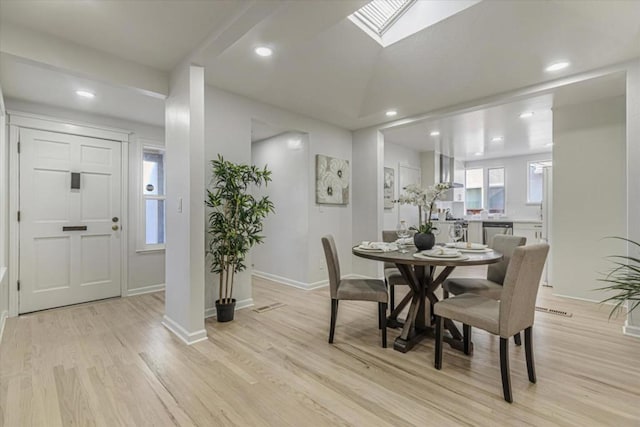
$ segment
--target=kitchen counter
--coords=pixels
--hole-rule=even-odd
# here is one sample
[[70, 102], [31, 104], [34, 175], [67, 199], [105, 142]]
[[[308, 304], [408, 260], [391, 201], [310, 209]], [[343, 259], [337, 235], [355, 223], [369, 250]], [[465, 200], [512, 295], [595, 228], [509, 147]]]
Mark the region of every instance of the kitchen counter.
[[487, 219], [470, 219], [466, 221], [473, 222], [503, 222], [524, 223], [537, 223], [541, 224], [543, 220], [537, 219], [522, 219], [502, 218], [491, 218]]

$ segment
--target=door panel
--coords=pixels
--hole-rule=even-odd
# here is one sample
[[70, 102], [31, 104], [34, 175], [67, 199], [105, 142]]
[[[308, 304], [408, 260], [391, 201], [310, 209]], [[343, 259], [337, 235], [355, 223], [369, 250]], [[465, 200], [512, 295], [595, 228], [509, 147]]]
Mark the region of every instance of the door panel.
[[[20, 280], [21, 285], [19, 309], [21, 313], [111, 297], [120, 295], [120, 261], [121, 257], [120, 230], [113, 231], [111, 218], [120, 217], [121, 165], [120, 142], [26, 129], [20, 129], [21, 152], [20, 157]], [[71, 189], [71, 172], [80, 173], [80, 189]], [[64, 231], [63, 227], [86, 226], [86, 230]]]

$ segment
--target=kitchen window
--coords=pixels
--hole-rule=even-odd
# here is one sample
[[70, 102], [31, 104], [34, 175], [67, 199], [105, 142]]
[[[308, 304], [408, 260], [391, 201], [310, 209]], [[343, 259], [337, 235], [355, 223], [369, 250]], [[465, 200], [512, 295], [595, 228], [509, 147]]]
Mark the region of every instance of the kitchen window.
[[505, 214], [505, 168], [488, 168], [488, 197], [487, 204], [489, 213]]
[[484, 168], [476, 168], [474, 169], [467, 169], [465, 172], [465, 197], [466, 213], [470, 215], [472, 214], [479, 213], [483, 208]]
[[552, 166], [552, 160], [545, 160], [543, 161], [532, 161], [528, 162], [527, 199], [527, 204], [541, 204], [543, 195], [543, 168]]
[[142, 152], [142, 171], [141, 190], [142, 194], [141, 203], [141, 225], [140, 229], [142, 233], [140, 246], [144, 250], [164, 249], [165, 239], [165, 204], [166, 200], [165, 187], [165, 154], [163, 148], [144, 146]]

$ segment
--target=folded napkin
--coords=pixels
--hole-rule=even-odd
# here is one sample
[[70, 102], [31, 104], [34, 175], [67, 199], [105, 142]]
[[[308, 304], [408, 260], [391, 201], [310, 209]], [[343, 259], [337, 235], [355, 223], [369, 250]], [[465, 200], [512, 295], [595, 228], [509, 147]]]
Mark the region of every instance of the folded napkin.
[[460, 255], [460, 252], [456, 249], [451, 249], [440, 246], [436, 246], [431, 249], [431, 250], [427, 252], [432, 255]]
[[414, 238], [412, 237], [408, 237], [406, 238], [400, 238], [395, 241], [396, 244], [401, 245], [413, 245], [414, 243]]
[[398, 247], [395, 243], [377, 242], [362, 241], [359, 246], [361, 249], [376, 250], [380, 250], [384, 252], [394, 251], [398, 249]]

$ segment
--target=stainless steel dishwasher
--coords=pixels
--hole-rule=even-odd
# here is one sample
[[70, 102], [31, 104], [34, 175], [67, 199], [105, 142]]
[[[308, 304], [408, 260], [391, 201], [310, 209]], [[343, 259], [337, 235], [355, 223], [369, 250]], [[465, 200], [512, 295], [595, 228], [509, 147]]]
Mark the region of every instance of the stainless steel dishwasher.
[[513, 222], [497, 221], [489, 221], [487, 222], [483, 222], [483, 243], [492, 246], [493, 236], [500, 234], [504, 234], [513, 235]]

